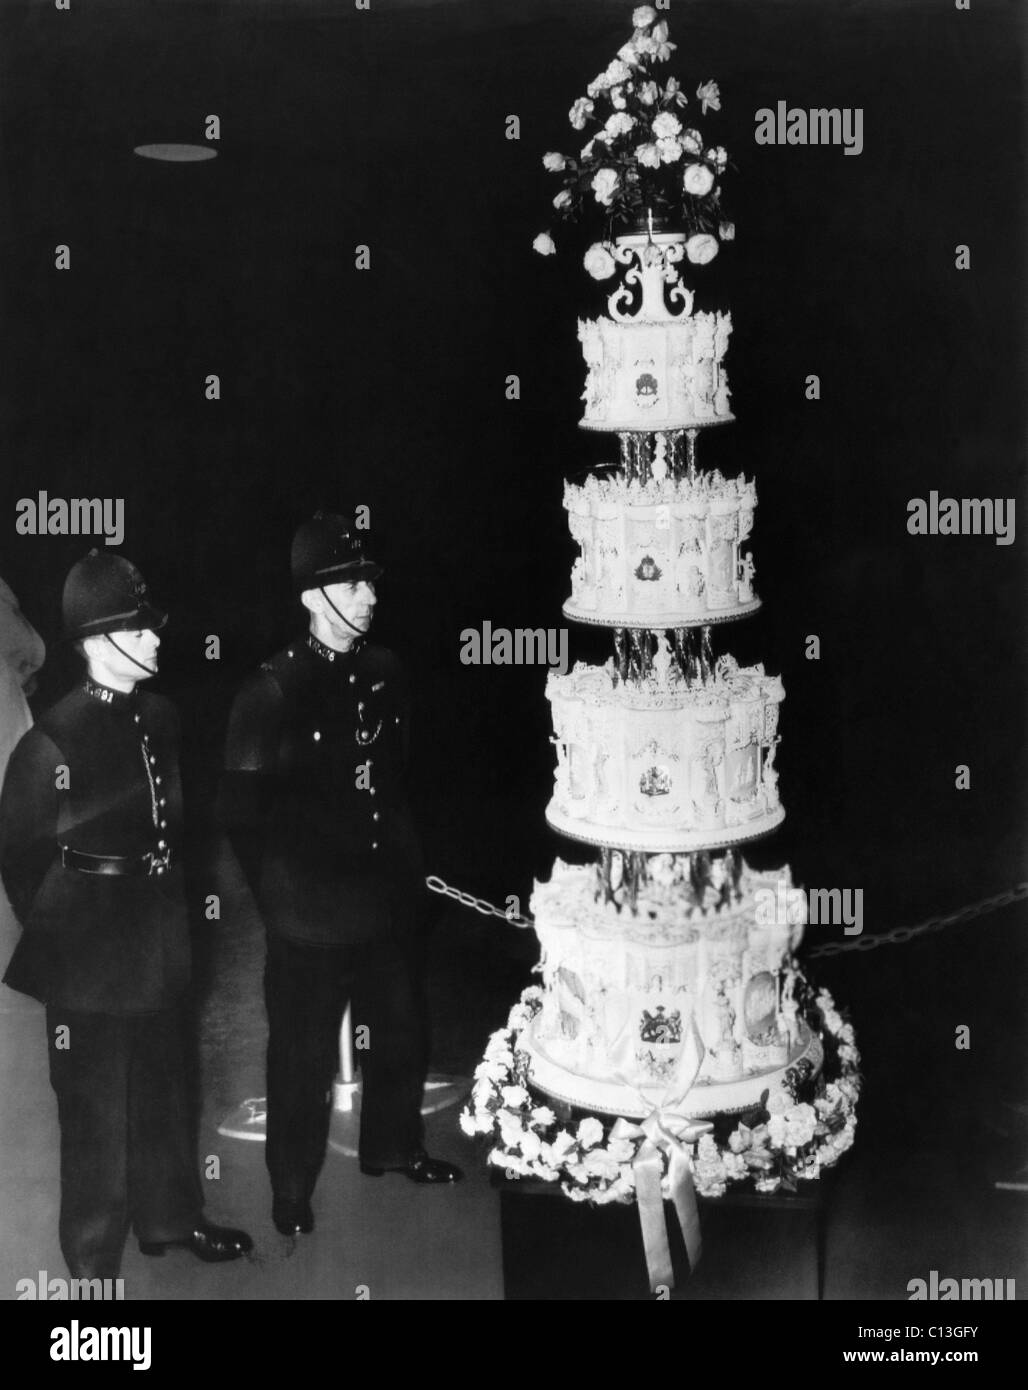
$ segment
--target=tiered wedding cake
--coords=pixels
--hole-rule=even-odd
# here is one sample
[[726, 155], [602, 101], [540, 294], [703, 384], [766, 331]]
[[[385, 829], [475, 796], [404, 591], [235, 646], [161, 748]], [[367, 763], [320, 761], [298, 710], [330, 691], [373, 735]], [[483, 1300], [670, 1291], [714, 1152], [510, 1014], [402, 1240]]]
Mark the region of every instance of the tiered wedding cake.
[[[697, 359], [696, 343], [727, 336], [728, 316], [695, 321], [692, 296], [679, 285], [685, 234], [617, 237], [613, 259], [630, 268], [609, 299], [612, 320], [600, 320], [603, 340], [622, 367], [609, 379], [621, 457], [608, 478], [568, 491], [572, 531], [584, 549], [573, 576], [572, 617], [590, 598], [589, 620], [613, 627], [615, 654], [603, 668], [582, 664], [547, 680], [557, 754], [555, 789], [546, 817], [559, 832], [606, 849], [598, 865], [573, 868], [558, 861], [551, 883], [537, 886], [531, 904], [543, 951], [543, 1003], [525, 1036], [531, 1083], [558, 1100], [605, 1113], [642, 1116], [678, 1086], [680, 1115], [744, 1112], [784, 1082], [787, 1069], [801, 1059], [818, 1069], [822, 1047], [796, 1015], [790, 961], [803, 924], [757, 923], [758, 888], [777, 903], [779, 883], [792, 887], [788, 869], [764, 875], [752, 874], [730, 848], [769, 832], [784, 819], [774, 767], [783, 684], [760, 667], [740, 668], [731, 656], [712, 657], [708, 603], [715, 597], [735, 617], [756, 605], [741, 603], [738, 540], [750, 533], [756, 500], [752, 484], [698, 471], [695, 446], [704, 400], [698, 378], [728, 395], [722, 352]], [[654, 406], [642, 372], [632, 395], [625, 383], [644, 366], [657, 330], [662, 347]], [[590, 387], [585, 424], [599, 429]]]
[[[652, 6], [640, 6], [632, 39], [571, 109], [571, 126], [599, 125], [578, 158], [550, 153], [543, 163], [565, 177], [554, 207], [574, 217], [594, 200], [626, 229], [590, 246], [584, 264], [595, 279], [615, 279], [606, 317], [578, 325], [587, 371], [583, 427], [618, 436], [617, 458], [564, 492], [571, 533], [580, 548], [564, 612], [573, 619], [613, 629], [613, 654], [604, 666], [583, 664], [548, 678], [557, 766], [547, 820], [559, 833], [600, 848], [596, 863], [556, 863], [549, 883], [536, 883], [530, 904], [542, 950], [541, 985], [528, 989], [488, 1048], [462, 1121], [467, 1132], [491, 1135], [490, 1161], [513, 1173], [559, 1182], [571, 1198], [596, 1202], [638, 1198], [652, 1280], [668, 1263], [652, 1218], [662, 1196], [673, 1197], [692, 1260], [698, 1255], [693, 1187], [710, 1196], [748, 1178], [765, 1192], [815, 1176], [852, 1143], [859, 1080], [853, 1034], [825, 992], [816, 995], [794, 961], [807, 916], [788, 869], [757, 873], [745, 864], [736, 846], [772, 831], [784, 818], [775, 763], [783, 688], [779, 678], [712, 652], [712, 628], [756, 610], [753, 557], [740, 549], [752, 531], [757, 498], [753, 482], [699, 469], [696, 446], [702, 429], [732, 420], [724, 358], [732, 320], [725, 312], [698, 312], [681, 270], [706, 263], [735, 232], [721, 210], [718, 180], [728, 163], [722, 147], [707, 148], [680, 84], [653, 80], [674, 47]], [[695, 89], [702, 116], [721, 103], [716, 83]], [[547, 232], [536, 239], [536, 251], [553, 253]], [[653, 1187], [653, 1162], [665, 1176]]]

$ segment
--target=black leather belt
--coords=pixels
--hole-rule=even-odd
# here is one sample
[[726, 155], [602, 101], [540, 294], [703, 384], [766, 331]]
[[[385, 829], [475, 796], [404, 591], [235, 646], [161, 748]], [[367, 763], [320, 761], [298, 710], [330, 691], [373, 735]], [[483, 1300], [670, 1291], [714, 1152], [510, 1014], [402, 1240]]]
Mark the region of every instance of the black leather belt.
[[141, 856], [100, 856], [79, 851], [67, 846], [61, 846], [61, 861], [63, 866], [83, 873], [111, 876], [148, 876], [161, 875], [171, 866], [171, 848], [147, 852]]

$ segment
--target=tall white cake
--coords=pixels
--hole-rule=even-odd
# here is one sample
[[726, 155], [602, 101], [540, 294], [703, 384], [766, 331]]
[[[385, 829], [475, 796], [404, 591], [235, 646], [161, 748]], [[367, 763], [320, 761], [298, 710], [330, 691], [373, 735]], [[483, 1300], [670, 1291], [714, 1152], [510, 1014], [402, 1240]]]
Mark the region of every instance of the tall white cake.
[[[657, 74], [675, 46], [653, 6], [633, 11], [634, 35], [568, 113], [573, 130], [590, 133], [579, 155], [547, 154], [543, 164], [564, 181], [553, 207], [574, 220], [599, 206], [605, 233], [585, 254], [585, 268], [597, 280], [613, 280], [603, 315], [578, 322], [585, 372], [583, 428], [616, 437], [617, 460], [564, 487], [564, 506], [578, 551], [563, 612], [574, 621], [611, 628], [614, 653], [604, 665], [582, 664], [547, 678], [556, 766], [546, 820], [561, 834], [599, 850], [595, 863], [556, 862], [550, 880], [535, 883], [530, 905], [542, 952], [539, 975], [487, 1046], [462, 1125], [491, 1139], [490, 1161], [507, 1173], [557, 1181], [575, 1201], [639, 1201], [652, 1287], [668, 1273], [661, 1237], [661, 1198], [673, 1198], [691, 1262], [698, 1256], [694, 1190], [711, 1197], [744, 1180], [767, 1192], [814, 1177], [852, 1144], [859, 1076], [853, 1033], [825, 991], [815, 992], [795, 960], [807, 915], [788, 869], [751, 870], [737, 849], [773, 831], [784, 819], [775, 763], [784, 690], [779, 677], [714, 651], [713, 635], [759, 608], [750, 548], [757, 498], [752, 480], [700, 469], [697, 446], [704, 430], [732, 420], [726, 357], [733, 321], [723, 307], [699, 308], [682, 271], [706, 264], [735, 233], [720, 200], [728, 153], [701, 134], [699, 123], [721, 105], [717, 83], [704, 80], [692, 94]], [[534, 248], [545, 256], [556, 250], [550, 233], [540, 233]]]

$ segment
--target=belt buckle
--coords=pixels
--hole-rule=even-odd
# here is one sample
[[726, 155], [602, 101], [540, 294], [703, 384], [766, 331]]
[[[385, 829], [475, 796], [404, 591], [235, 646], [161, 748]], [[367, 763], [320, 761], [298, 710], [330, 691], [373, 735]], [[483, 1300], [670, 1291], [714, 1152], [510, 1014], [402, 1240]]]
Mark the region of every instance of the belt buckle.
[[170, 860], [170, 846], [163, 850], [155, 851], [148, 851], [144, 857], [148, 864], [148, 876], [160, 876], [169, 868]]

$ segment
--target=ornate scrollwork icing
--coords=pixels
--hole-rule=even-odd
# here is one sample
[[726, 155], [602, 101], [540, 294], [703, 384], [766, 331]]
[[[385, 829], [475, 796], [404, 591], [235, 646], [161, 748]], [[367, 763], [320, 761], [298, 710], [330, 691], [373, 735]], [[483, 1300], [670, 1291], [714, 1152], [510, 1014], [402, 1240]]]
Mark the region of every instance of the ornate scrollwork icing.
[[615, 260], [628, 268], [619, 286], [608, 298], [608, 309], [612, 318], [619, 322], [667, 322], [686, 317], [692, 313], [694, 294], [681, 283], [677, 265], [684, 256], [684, 234], [672, 233], [653, 236], [623, 236], [616, 239], [613, 255]]

